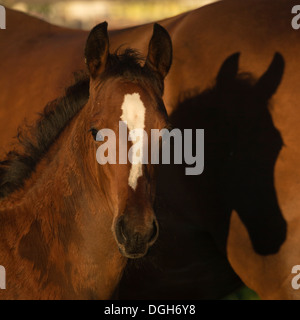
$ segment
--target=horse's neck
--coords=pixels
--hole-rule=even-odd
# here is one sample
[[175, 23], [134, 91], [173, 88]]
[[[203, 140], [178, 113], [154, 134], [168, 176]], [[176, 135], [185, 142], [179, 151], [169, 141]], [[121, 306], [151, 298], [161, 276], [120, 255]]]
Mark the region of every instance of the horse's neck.
[[[26, 280], [27, 274], [40, 274], [36, 278], [46, 286], [55, 286], [59, 289], [62, 285], [69, 289], [69, 283], [50, 283], [49, 274], [55, 270], [62, 282], [70, 276], [66, 274], [67, 263], [79, 272], [84, 271], [80, 278], [76, 280], [76, 285], [83, 288], [80, 294], [84, 295], [84, 292], [94, 292], [96, 297], [108, 298], [112, 289], [104, 284], [109, 268], [114, 268], [112, 283], [118, 278], [121, 273], [125, 263], [120, 256], [111, 231], [112, 219], [101, 205], [101, 194], [90, 174], [85, 171], [87, 167], [84, 153], [81, 127], [77, 130], [74, 126], [81, 122], [77, 120], [68, 127], [54, 144], [41, 162], [37, 165], [36, 170], [25, 184], [24, 189], [13, 194], [4, 204], [6, 209], [1, 208], [0, 213], [1, 232], [0, 247], [0, 260], [6, 257], [5, 263], [9, 269], [19, 274]], [[73, 291], [74, 279], [70, 289], [77, 296]], [[18, 195], [24, 199], [17, 201]], [[18, 270], [18, 266], [22, 266], [22, 270]], [[53, 281], [58, 280], [57, 276]], [[24, 287], [28, 286], [24, 282]]]
[[[36, 221], [42, 221], [45, 228], [48, 223], [50, 228], [54, 229], [60, 225], [66, 224], [71, 225], [71, 217], [75, 217], [86, 205], [84, 198], [88, 197], [87, 192], [83, 192], [83, 185], [82, 181], [84, 174], [79, 168], [77, 161], [77, 154], [78, 150], [74, 146], [74, 138], [69, 136], [72, 129], [72, 123], [61, 135], [37, 165], [35, 170], [30, 177], [25, 183], [22, 189], [16, 191], [3, 200], [0, 213], [3, 220], [8, 214], [10, 219], [14, 219], [16, 226], [21, 225], [25, 233], [26, 225]], [[27, 223], [19, 223], [20, 217], [26, 217]]]

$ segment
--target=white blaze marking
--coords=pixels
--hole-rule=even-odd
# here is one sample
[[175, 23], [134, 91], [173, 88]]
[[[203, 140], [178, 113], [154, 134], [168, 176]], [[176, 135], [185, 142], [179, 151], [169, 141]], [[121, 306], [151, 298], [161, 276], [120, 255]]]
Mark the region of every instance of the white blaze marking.
[[[125, 94], [123, 103], [121, 107], [123, 112], [121, 116], [121, 120], [128, 123], [127, 124], [130, 133], [130, 137], [132, 141], [136, 141], [136, 136], [139, 136], [142, 141], [144, 137], [131, 131], [136, 129], [140, 129], [144, 130], [145, 124], [145, 113], [146, 109], [140, 97], [139, 93], [135, 93], [131, 94]], [[131, 186], [135, 190], [137, 185], [137, 181], [140, 176], [142, 176], [142, 168], [143, 150], [144, 149], [140, 147], [141, 140], [139, 144], [138, 142], [133, 144], [132, 148], [133, 154], [133, 159], [128, 181], [129, 186]], [[139, 149], [139, 155], [137, 160], [136, 155]], [[141, 130], [136, 130], [139, 132]]]

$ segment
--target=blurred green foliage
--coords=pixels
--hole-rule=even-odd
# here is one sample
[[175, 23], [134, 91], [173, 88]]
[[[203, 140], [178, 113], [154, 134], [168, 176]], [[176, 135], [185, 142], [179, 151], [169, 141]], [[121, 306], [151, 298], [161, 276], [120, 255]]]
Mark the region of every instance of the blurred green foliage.
[[136, 25], [159, 20], [180, 14], [180, 13], [200, 7], [217, 0], [90, 0], [86, 1], [80, 0], [25, 0], [0, 0], [0, 4], [18, 10], [29, 13], [54, 24], [70, 27], [81, 28], [88, 30], [101, 21], [105, 20], [109, 21], [110, 28], [119, 28]]
[[260, 300], [260, 298], [257, 294], [257, 293], [250, 289], [246, 287], [242, 287], [242, 288], [231, 294], [223, 298], [222, 300]]
[[42, 4], [37, 4], [31, 3], [33, 4], [27, 4], [27, 8], [28, 12], [37, 12], [41, 14], [42, 15], [48, 16], [51, 12], [51, 4], [46, 4], [48, 3]]

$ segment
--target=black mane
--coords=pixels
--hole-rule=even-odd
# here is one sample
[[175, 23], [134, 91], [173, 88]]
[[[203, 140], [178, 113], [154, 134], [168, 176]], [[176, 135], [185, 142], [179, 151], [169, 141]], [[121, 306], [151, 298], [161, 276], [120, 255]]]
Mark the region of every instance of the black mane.
[[[88, 100], [89, 96], [89, 77], [84, 71], [75, 75], [75, 83], [66, 89], [64, 96], [56, 99], [48, 103], [45, 107], [39, 118], [33, 126], [26, 126], [18, 131], [17, 137], [18, 151], [13, 150], [9, 152], [4, 160], [0, 161], [0, 199], [7, 196], [24, 185], [25, 180], [29, 178], [39, 162], [64, 129], [76, 114], [84, 107]], [[150, 72], [145, 71], [141, 64], [143, 60], [136, 51], [130, 49], [126, 49], [121, 54], [116, 53], [109, 55], [106, 68], [101, 77], [103, 81], [109, 77], [124, 77], [131, 80], [148, 78], [156, 84], [159, 80]]]
[[4, 198], [17, 189], [23, 186], [25, 180], [30, 177], [31, 173], [35, 170], [36, 165], [54, 142], [66, 126], [77, 113], [87, 102], [89, 95], [89, 79], [87, 75], [82, 74], [76, 78], [75, 83], [66, 89], [64, 96], [48, 103], [34, 126], [25, 126], [25, 128], [18, 129], [17, 140], [21, 151], [11, 151], [7, 154], [6, 159], [0, 162], [0, 198]]
[[145, 60], [138, 51], [128, 48], [127, 48], [122, 52], [120, 52], [121, 46], [114, 54], [110, 54], [108, 59], [106, 65], [104, 72], [103, 72], [100, 77], [103, 82], [108, 78], [116, 77], [120, 77], [128, 80], [133, 82], [138, 81], [138, 82], [145, 81], [151, 82], [151, 86], [158, 91], [158, 93], [162, 96], [164, 88], [164, 82], [160, 75], [157, 73], [150, 67], [146, 64], [145, 66]]

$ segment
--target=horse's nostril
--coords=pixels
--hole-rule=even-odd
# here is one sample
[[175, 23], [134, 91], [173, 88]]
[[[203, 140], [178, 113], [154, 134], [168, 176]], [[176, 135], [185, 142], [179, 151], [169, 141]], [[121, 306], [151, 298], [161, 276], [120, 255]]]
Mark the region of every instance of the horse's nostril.
[[118, 220], [118, 221], [116, 225], [116, 234], [117, 240], [118, 240], [120, 244], [124, 244], [127, 238], [124, 231], [124, 221], [122, 217]]
[[152, 234], [150, 238], [149, 243], [150, 243], [156, 240], [158, 233], [158, 224], [156, 220], [156, 218], [153, 222], [153, 229]]
[[153, 245], [156, 240], [158, 236], [158, 224], [156, 219], [153, 220], [152, 228], [146, 233], [142, 233], [139, 231], [134, 232], [130, 230], [126, 224], [123, 216], [121, 216], [116, 223], [115, 228], [115, 234], [118, 244], [125, 248], [126, 252], [133, 253], [131, 252], [138, 253], [144, 253], [146, 248]]
[[120, 231], [122, 236], [124, 240], [125, 242], [127, 238], [124, 232], [124, 227], [122, 224], [120, 227]]

